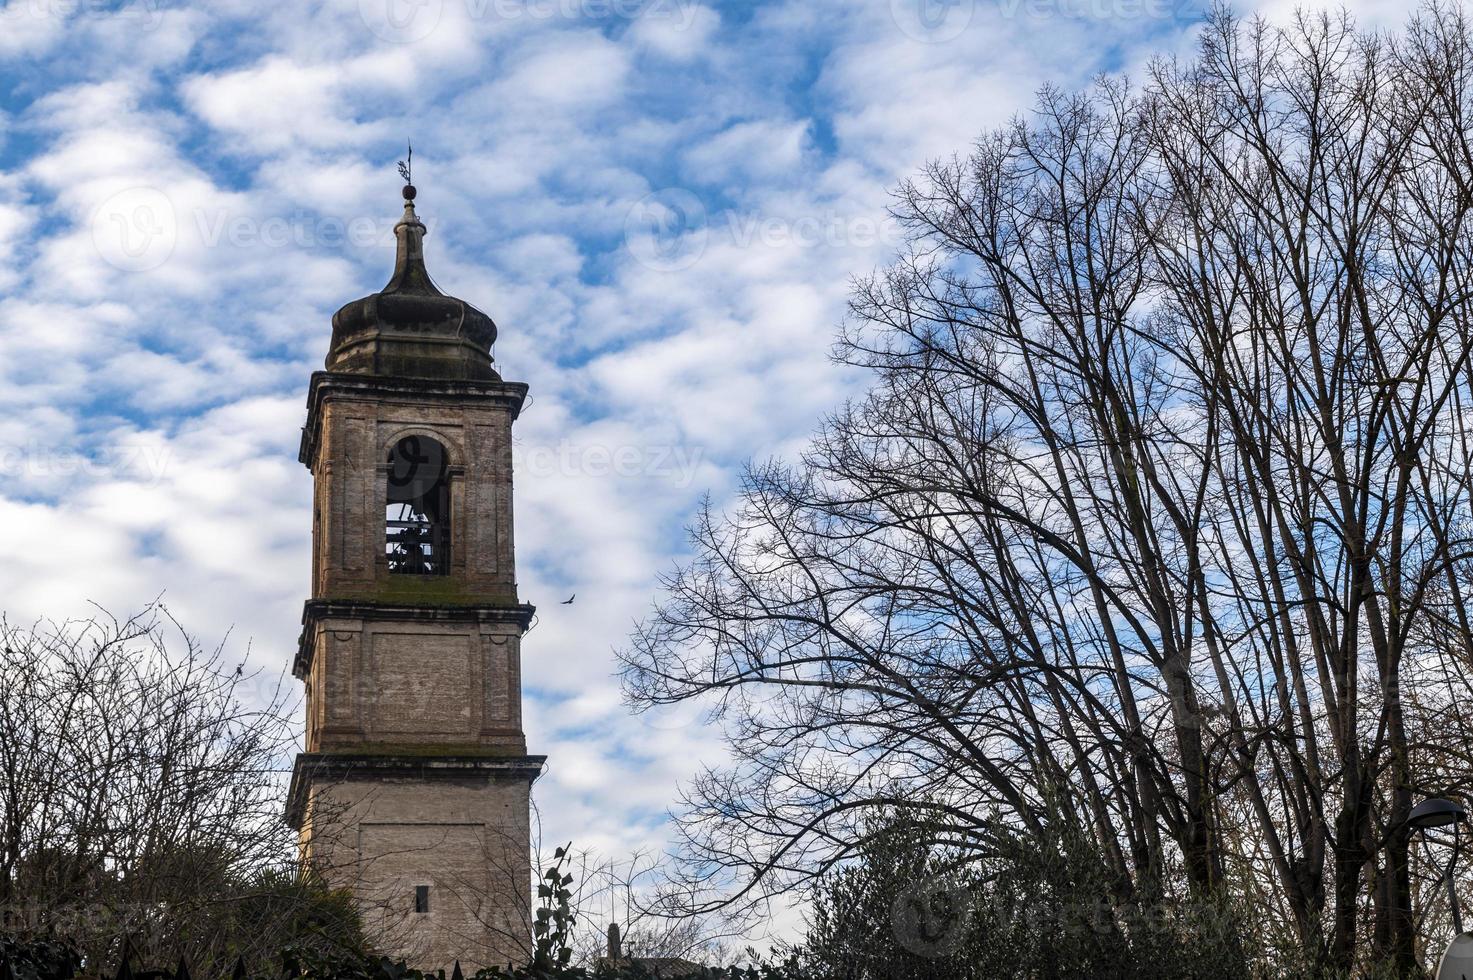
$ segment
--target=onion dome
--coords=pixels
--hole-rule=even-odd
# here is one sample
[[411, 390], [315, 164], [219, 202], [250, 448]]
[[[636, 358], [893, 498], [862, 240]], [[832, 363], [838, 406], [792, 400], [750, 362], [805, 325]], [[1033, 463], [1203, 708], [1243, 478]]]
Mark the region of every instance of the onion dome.
[[441, 292], [431, 279], [424, 263], [423, 240], [426, 230], [414, 211], [415, 187], [403, 187], [404, 213], [396, 227], [397, 251], [394, 272], [388, 283], [378, 292], [344, 305], [333, 317], [332, 345], [326, 360], [326, 369], [333, 373], [450, 380], [500, 380], [492, 365], [491, 347], [498, 333], [492, 318], [464, 301]]

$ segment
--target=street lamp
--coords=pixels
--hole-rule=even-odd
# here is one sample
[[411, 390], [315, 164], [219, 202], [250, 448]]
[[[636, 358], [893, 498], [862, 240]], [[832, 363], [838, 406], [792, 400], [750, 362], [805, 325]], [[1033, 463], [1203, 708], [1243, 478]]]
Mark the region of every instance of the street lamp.
[[1439, 798], [1432, 798], [1421, 802], [1412, 808], [1406, 823], [1412, 832], [1420, 832], [1423, 848], [1429, 862], [1434, 864], [1429, 841], [1434, 831], [1452, 827], [1451, 855], [1446, 867], [1439, 874], [1438, 882], [1446, 879], [1455, 932], [1454, 938], [1443, 956], [1437, 973], [1437, 977], [1465, 975], [1473, 955], [1473, 937], [1464, 936], [1459, 904], [1456, 893], [1454, 871], [1461, 845], [1460, 827], [1468, 819], [1464, 807], [1455, 801]]
[[1407, 822], [1412, 831], [1421, 831], [1422, 845], [1430, 863], [1432, 857], [1427, 831], [1451, 825], [1453, 835], [1451, 856], [1446, 868], [1439, 876], [1439, 882], [1446, 877], [1455, 930], [1459, 935], [1463, 932], [1460, 909], [1455, 890], [1453, 873], [1460, 851], [1459, 827], [1467, 819], [1465, 810], [1458, 802], [1440, 798], [1432, 798], [1417, 804], [1410, 812]]

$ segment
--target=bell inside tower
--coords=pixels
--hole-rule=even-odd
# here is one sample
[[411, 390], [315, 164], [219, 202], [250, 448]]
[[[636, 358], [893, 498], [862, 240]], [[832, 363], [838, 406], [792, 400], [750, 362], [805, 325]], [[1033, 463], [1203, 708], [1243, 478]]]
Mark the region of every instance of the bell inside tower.
[[434, 439], [425, 436], [411, 435], [397, 441], [389, 453], [385, 524], [385, 554], [391, 574], [444, 575], [449, 573], [449, 546], [450, 540], [448, 466], [444, 447]]

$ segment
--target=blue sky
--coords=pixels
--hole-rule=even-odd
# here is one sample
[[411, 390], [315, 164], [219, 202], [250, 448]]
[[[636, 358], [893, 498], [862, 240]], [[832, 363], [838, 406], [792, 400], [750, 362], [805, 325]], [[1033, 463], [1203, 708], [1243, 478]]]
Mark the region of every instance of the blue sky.
[[[444, 288], [489, 312], [502, 330], [495, 354], [505, 377], [530, 383], [534, 401], [517, 427], [517, 541], [522, 594], [543, 612], [524, 648], [529, 743], [551, 760], [537, 793], [548, 836], [616, 854], [665, 846], [664, 815], [683, 777], [722, 757], [718, 734], [690, 712], [634, 717], [622, 706], [612, 656], [684, 548], [683, 529], [704, 493], [725, 500], [745, 460], [797, 453], [816, 421], [864, 382], [826, 361], [852, 276], [879, 267], [901, 244], [884, 211], [894, 183], [1027, 108], [1041, 83], [1078, 88], [1101, 70], [1136, 73], [1153, 54], [1190, 51], [1196, 0], [784, 0], [718, 3], [689, 0], [214, 0], [194, 6], [145, 0], [12, 0], [0, 9], [0, 244], [0, 520], [8, 532], [0, 604], [12, 621], [85, 613], [88, 600], [122, 613], [160, 594], [190, 630], [211, 645], [226, 635], [268, 671], [290, 663], [308, 583], [309, 475], [295, 460], [308, 377], [326, 355], [331, 312], [387, 280], [400, 201], [394, 164], [411, 138], [429, 267]], [[1387, 2], [1358, 10], [1369, 21], [1403, 16]]]

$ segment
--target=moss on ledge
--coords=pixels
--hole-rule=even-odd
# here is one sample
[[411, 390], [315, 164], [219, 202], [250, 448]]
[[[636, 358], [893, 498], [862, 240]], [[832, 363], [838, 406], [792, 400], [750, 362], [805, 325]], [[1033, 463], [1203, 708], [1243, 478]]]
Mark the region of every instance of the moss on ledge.
[[316, 754], [324, 756], [378, 756], [429, 759], [439, 757], [501, 759], [522, 757], [526, 755], [525, 747], [518, 745], [486, 745], [471, 743], [409, 743], [363, 742], [344, 746], [323, 748]]
[[338, 598], [353, 601], [365, 601], [391, 604], [461, 606], [499, 605], [514, 606], [519, 604], [515, 591], [493, 592], [482, 588], [472, 589], [457, 575], [431, 576], [391, 575], [368, 590], [348, 592], [324, 598]]

